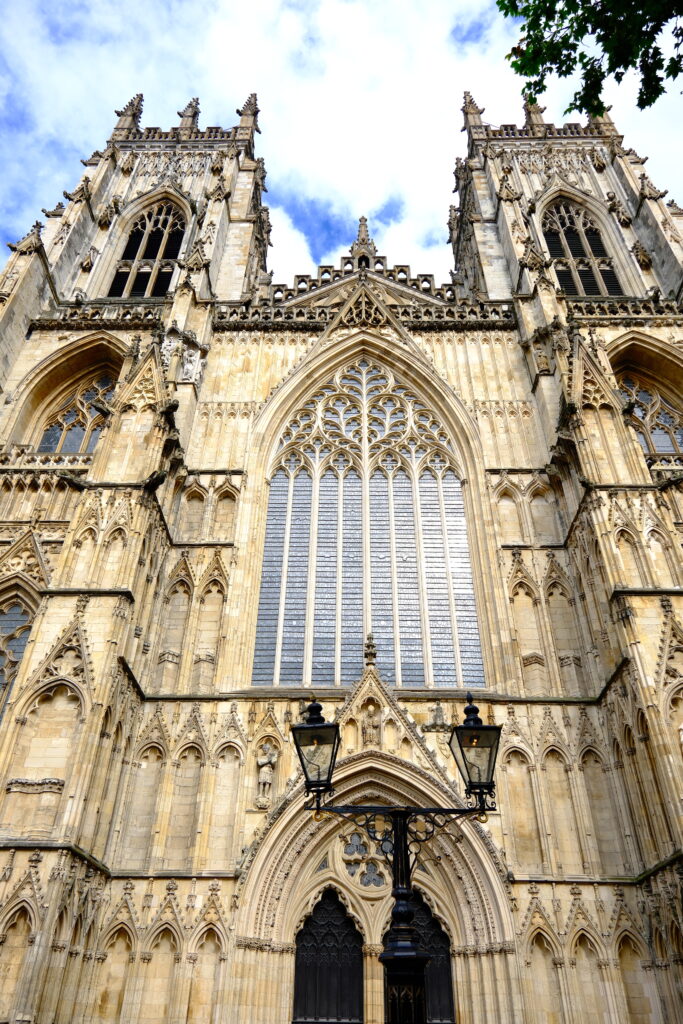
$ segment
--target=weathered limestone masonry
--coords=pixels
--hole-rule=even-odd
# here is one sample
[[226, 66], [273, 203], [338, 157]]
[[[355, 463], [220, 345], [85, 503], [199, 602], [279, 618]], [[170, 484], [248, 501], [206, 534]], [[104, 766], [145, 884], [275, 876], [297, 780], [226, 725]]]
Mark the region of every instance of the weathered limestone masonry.
[[[466, 93], [467, 156], [455, 165], [459, 205], [448, 218], [455, 270], [446, 286], [378, 257], [364, 218], [348, 258], [277, 286], [265, 269], [270, 232], [263, 163], [253, 149], [259, 108], [252, 94], [233, 129], [198, 128], [199, 103], [192, 99], [171, 131], [140, 127], [142, 96], [124, 107], [105, 150], [93, 154], [78, 185], [15, 246], [0, 280], [0, 671], [0, 1020], [28, 1024], [285, 1024], [304, 1016], [307, 935], [333, 942], [325, 963], [343, 989], [358, 980], [359, 1006], [341, 1019], [380, 1024], [384, 1014], [380, 953], [391, 904], [388, 868], [367, 838], [344, 824], [307, 815], [290, 731], [312, 689], [343, 727], [337, 791], [340, 801], [452, 804], [462, 801], [446, 741], [472, 688], [485, 720], [504, 725], [497, 777], [499, 809], [484, 826], [469, 820], [436, 838], [416, 874], [443, 1021], [640, 1023], [681, 1021], [683, 948], [681, 822], [683, 779], [683, 388], [683, 211], [653, 184], [608, 117], [556, 128], [529, 106], [524, 126], [490, 127]], [[309, 1015], [332, 1016], [321, 995]], [[323, 915], [343, 923], [324, 933]]]

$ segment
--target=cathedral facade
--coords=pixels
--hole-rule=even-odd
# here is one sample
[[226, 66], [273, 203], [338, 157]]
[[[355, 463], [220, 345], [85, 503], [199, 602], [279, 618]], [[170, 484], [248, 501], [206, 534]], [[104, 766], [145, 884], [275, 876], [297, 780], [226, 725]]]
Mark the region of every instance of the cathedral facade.
[[656, 186], [608, 116], [557, 128], [528, 106], [523, 126], [491, 127], [466, 93], [467, 154], [456, 162], [457, 204], [448, 217], [454, 270], [446, 285], [379, 256], [364, 217], [346, 258], [279, 286], [266, 271], [270, 231], [263, 161], [253, 149], [259, 108], [249, 96], [234, 128], [200, 127], [194, 99], [171, 130], [141, 127], [142, 96], [123, 107], [106, 148], [91, 155], [78, 185], [15, 245], [0, 280], [0, 804], [0, 1023], [54, 1024], [302, 1024], [308, 1020], [382, 1024], [385, 1011], [381, 949], [392, 903], [388, 863], [360, 826], [308, 812], [291, 733], [313, 691], [342, 731], [335, 785], [338, 802], [451, 806], [464, 804], [447, 740], [471, 690], [485, 722], [502, 725], [495, 810], [485, 823], [463, 818], [425, 844], [414, 872], [416, 927], [429, 954], [429, 1022], [664, 1024], [683, 1014], [683, 755], [683, 211]]

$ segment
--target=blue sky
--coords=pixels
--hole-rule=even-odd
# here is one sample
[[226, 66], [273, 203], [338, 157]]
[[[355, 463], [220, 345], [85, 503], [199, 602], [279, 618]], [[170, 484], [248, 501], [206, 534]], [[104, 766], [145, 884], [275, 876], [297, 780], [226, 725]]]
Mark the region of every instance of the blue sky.
[[[290, 282], [295, 273], [310, 273], [318, 262], [336, 263], [355, 236], [359, 215], [366, 215], [379, 250], [392, 263], [409, 263], [413, 269], [446, 281], [452, 263], [445, 228], [452, 196], [454, 159], [465, 154], [461, 109], [463, 90], [470, 90], [492, 124], [522, 121], [521, 84], [503, 59], [517, 38], [518, 27], [500, 16], [494, 4], [455, 0], [254, 0], [247, 5], [230, 0], [81, 0], [57, 5], [53, 0], [26, 0], [5, 7], [0, 25], [0, 154], [3, 170], [0, 186], [0, 240], [14, 241], [61, 198], [63, 189], [72, 190], [84, 171], [79, 159], [104, 146], [115, 121], [113, 111], [137, 92], [145, 93], [144, 124], [168, 127], [178, 122], [176, 114], [194, 94], [201, 98], [200, 124], [231, 126], [237, 119], [234, 109], [256, 90], [261, 110], [258, 149], [266, 162], [273, 229], [270, 262], [276, 281]], [[608, 93], [614, 118], [628, 145], [650, 158], [646, 169], [656, 184], [683, 204], [683, 140], [670, 127], [678, 123], [680, 95], [675, 89], [647, 114], [635, 111], [635, 82], [628, 81]], [[573, 83], [555, 83], [548, 90], [546, 118], [561, 124]]]

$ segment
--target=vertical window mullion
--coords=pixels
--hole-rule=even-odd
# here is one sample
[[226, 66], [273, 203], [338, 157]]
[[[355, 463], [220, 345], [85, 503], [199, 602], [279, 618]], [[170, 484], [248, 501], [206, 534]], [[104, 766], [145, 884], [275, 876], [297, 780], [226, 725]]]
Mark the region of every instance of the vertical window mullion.
[[413, 500], [413, 490], [410, 473], [402, 466], [393, 477], [394, 511], [393, 529], [395, 535], [397, 554], [397, 576], [398, 606], [401, 641], [401, 677], [403, 686], [425, 686], [423, 633], [416, 539], [416, 512]]
[[289, 536], [289, 550], [286, 583], [286, 599], [283, 612], [283, 641], [280, 663], [280, 681], [292, 685], [302, 685], [304, 668], [304, 646], [309, 576], [312, 479], [308, 472], [302, 468], [296, 475], [293, 482]]
[[136, 277], [139, 264], [141, 257], [141, 253], [144, 253], [150, 229], [150, 219], [148, 215], [146, 219], [145, 231], [134, 258], [132, 261], [127, 284], [123, 294], [126, 297], [130, 297], [131, 291]]

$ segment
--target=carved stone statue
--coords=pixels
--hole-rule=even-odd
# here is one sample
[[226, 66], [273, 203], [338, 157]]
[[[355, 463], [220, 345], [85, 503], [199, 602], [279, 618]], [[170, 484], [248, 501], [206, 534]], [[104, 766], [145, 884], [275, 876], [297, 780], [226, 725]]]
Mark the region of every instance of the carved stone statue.
[[197, 377], [200, 365], [200, 353], [199, 349], [193, 346], [184, 346], [182, 354], [182, 364], [180, 380], [185, 382], [194, 382]]
[[163, 339], [160, 350], [160, 354], [162, 366], [167, 370], [171, 362], [170, 361], [177, 344], [177, 337], [174, 335], [166, 334]]
[[381, 720], [379, 712], [373, 703], [369, 703], [363, 714], [362, 721], [362, 740], [364, 746], [379, 745], [380, 737], [380, 728]]
[[450, 728], [446, 721], [444, 711], [439, 700], [430, 709], [431, 715], [431, 719], [423, 728], [423, 732], [447, 732]]
[[265, 741], [260, 747], [257, 757], [258, 775], [258, 793], [256, 803], [259, 808], [265, 809], [271, 804], [271, 793], [274, 775], [274, 768], [280, 754], [270, 741]]

